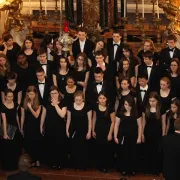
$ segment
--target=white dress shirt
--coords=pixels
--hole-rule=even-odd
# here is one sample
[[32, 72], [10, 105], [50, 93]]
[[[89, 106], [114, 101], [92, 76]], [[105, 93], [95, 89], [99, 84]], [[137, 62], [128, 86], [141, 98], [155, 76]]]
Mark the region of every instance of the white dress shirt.
[[47, 59], [53, 61], [53, 56], [49, 53], [51, 53], [51, 51], [48, 47], [47, 49]]
[[175, 48], [174, 47], [172, 51], [169, 51], [170, 57], [173, 58]]
[[147, 66], [151, 66], [152, 67], [147, 67], [148, 79], [149, 79], [151, 72], [153, 64], [153, 62], [151, 65], [147, 65]]
[[80, 45], [80, 48], [81, 52], [85, 52], [84, 51], [85, 42], [86, 40], [82, 41], [79, 41]]
[[45, 63], [44, 65], [42, 64], [41, 64], [43, 69], [44, 69], [45, 74], [47, 77], [47, 61], [45, 66]]
[[103, 83], [102, 81], [102, 85], [100, 84], [96, 85], [97, 90], [98, 94], [99, 94], [102, 89]]
[[[116, 43], [113, 41], [114, 51], [114, 60], [115, 58], [118, 47], [119, 45], [120, 47], [120, 42]], [[114, 44], [118, 44], [116, 45], [114, 47]], [[117, 47], [117, 45], [118, 45], [118, 46]]]
[[44, 94], [45, 79], [44, 81], [40, 82], [39, 80], [38, 83], [44, 83], [44, 84], [38, 84], [41, 97], [42, 99]]
[[144, 88], [140, 86], [141, 96], [142, 102], [144, 100], [145, 92], [141, 91], [142, 90], [147, 91], [148, 90], [148, 86], [147, 84]]

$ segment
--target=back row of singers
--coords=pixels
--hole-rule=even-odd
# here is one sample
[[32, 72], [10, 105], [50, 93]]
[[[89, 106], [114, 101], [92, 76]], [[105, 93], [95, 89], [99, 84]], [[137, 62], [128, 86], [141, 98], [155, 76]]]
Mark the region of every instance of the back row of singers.
[[[50, 86], [50, 100], [48, 105], [44, 108], [38, 99], [38, 92], [35, 86], [28, 86], [25, 97], [21, 109], [21, 117], [18, 118], [18, 111], [19, 105], [13, 101], [13, 94], [12, 90], [5, 90], [5, 100], [1, 108], [1, 113], [3, 124], [4, 132], [2, 144], [2, 164], [4, 169], [15, 169], [17, 166], [17, 162], [22, 146], [21, 134], [24, 138], [24, 147], [26, 152], [30, 154], [33, 160], [33, 165], [40, 166], [40, 160], [44, 160], [49, 165], [53, 168], [61, 169], [67, 165], [68, 152], [70, 153], [73, 166], [78, 169], [86, 169], [90, 160], [91, 150], [95, 147], [94, 155], [97, 167], [102, 172], [107, 172], [109, 168], [114, 167], [114, 154], [116, 151], [117, 159], [116, 164], [117, 170], [124, 174], [135, 175], [139, 167], [143, 167], [143, 171], [147, 174], [158, 175], [161, 171], [161, 154], [159, 147], [161, 141], [161, 137], [168, 133], [175, 134], [174, 123], [180, 119], [179, 115], [180, 101], [177, 99], [172, 100], [170, 110], [167, 114], [161, 103], [160, 97], [157, 92], [152, 92], [148, 95], [146, 104], [140, 114], [138, 111], [138, 107], [133, 96], [129, 95], [124, 98], [124, 102], [116, 114], [114, 109], [108, 102], [108, 97], [105, 92], [101, 91], [98, 95], [96, 103], [92, 109], [86, 102], [82, 91], [76, 91], [74, 95], [74, 99], [72, 104], [68, 106], [61, 97], [59, 90], [56, 86]], [[16, 133], [12, 141], [6, 132], [7, 124], [18, 127]], [[144, 150], [140, 150], [143, 154], [143, 162], [140, 163], [137, 148], [139, 143], [144, 143]], [[95, 140], [95, 145], [89, 144], [89, 140], [93, 137]], [[114, 148], [113, 141], [117, 144], [117, 152]], [[46, 153], [46, 160], [42, 158], [42, 153]], [[43, 138], [45, 143], [44, 148], [42, 145]], [[166, 125], [166, 115], [168, 122]], [[67, 114], [67, 119], [65, 118]]]

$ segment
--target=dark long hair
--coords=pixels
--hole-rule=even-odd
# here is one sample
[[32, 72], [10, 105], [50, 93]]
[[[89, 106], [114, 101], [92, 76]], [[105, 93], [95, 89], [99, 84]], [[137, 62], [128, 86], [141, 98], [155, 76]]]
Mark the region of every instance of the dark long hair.
[[[176, 115], [177, 113], [177, 118], [175, 119], [180, 119], [180, 100], [176, 98], [172, 100], [171, 103], [172, 104], [176, 105], [178, 108]], [[174, 112], [173, 113], [171, 109], [169, 112], [168, 120], [169, 119], [173, 118], [173, 117], [175, 113]]]
[[[180, 75], [180, 63], [178, 58], [172, 58], [171, 61], [170, 65], [172, 62], [175, 62], [178, 66], [177, 72], [176, 72], [179, 77]], [[169, 68], [169, 72], [172, 73], [170, 66]]]
[[[154, 91], [149, 94], [149, 99], [152, 98], [156, 99], [158, 101], [156, 107], [156, 118], [159, 119], [161, 118], [161, 113], [160, 109], [161, 111], [161, 106], [160, 97], [158, 93]], [[148, 118], [149, 118], [150, 114], [150, 109], [151, 107], [149, 101], [148, 102], [145, 109], [145, 117]]]

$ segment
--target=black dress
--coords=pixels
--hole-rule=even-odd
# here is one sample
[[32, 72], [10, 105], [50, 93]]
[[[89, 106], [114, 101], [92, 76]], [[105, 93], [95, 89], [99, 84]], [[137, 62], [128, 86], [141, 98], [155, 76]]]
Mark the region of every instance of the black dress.
[[[71, 74], [77, 83], [78, 80], [79, 81], [84, 82], [86, 77], [86, 73], [89, 72], [89, 68], [88, 68], [84, 71], [85, 70], [79, 71], [75, 69], [74, 70]], [[77, 84], [78, 88], [78, 89], [82, 91], [83, 89], [83, 87], [81, 85]]]
[[[18, 83], [16, 83], [16, 86], [13, 92], [14, 97], [13, 100], [14, 102], [18, 102], [18, 93], [22, 91]], [[8, 89], [7, 83], [4, 88], [4, 90]]]
[[34, 49], [32, 53], [33, 54], [28, 55], [26, 54], [27, 59], [29, 66], [34, 67], [34, 68], [37, 67], [37, 62], [38, 64], [37, 58], [38, 54], [36, 49]]
[[170, 110], [167, 114], [167, 118], [169, 121], [169, 129], [167, 133], [169, 134], [167, 135], [171, 135], [175, 133], [174, 123], [176, 119], [172, 116], [171, 118], [170, 115], [171, 111]]
[[84, 106], [81, 110], [76, 110], [74, 107], [74, 105], [72, 105], [67, 109], [71, 112], [71, 116], [70, 135], [72, 139], [72, 157], [75, 168], [80, 169], [86, 169], [88, 165], [88, 141], [86, 138], [86, 136], [88, 132], [88, 115], [87, 115], [90, 110], [90, 109], [85, 103]]
[[117, 155], [117, 166], [119, 171], [120, 169], [120, 172], [126, 172], [127, 174], [131, 174], [137, 170], [136, 168], [137, 164], [136, 159], [136, 147], [137, 149], [136, 143], [137, 145], [138, 132], [137, 117], [121, 115], [120, 113], [116, 113], [118, 114], [116, 116], [120, 118], [120, 125], [118, 133], [118, 139], [119, 141]]
[[4, 113], [5, 113], [6, 117], [7, 124], [9, 124], [17, 127], [17, 129], [14, 137], [13, 140], [7, 140], [3, 139], [2, 144], [2, 165], [3, 169], [8, 170], [14, 170], [18, 168], [18, 160], [21, 153], [22, 142], [22, 138], [20, 133], [19, 130], [16, 117], [18, 109], [18, 105], [15, 101], [14, 106], [12, 109], [7, 108], [3, 103], [2, 105], [1, 112]]
[[110, 130], [111, 124], [111, 119], [110, 115], [114, 112], [114, 109], [111, 107], [109, 105], [105, 111], [100, 111], [98, 106], [97, 104], [95, 108], [94, 106], [94, 110], [96, 113], [96, 122], [95, 126], [96, 140], [96, 152], [97, 168], [104, 168], [102, 169], [112, 168], [113, 164], [113, 141], [108, 141], [107, 138]]
[[[157, 119], [156, 117], [156, 113], [153, 113], [151, 111], [149, 117], [146, 117], [146, 122], [144, 131], [145, 141], [145, 151], [144, 149], [145, 157], [145, 161], [144, 163], [146, 172], [152, 174], [157, 174], [161, 172], [161, 158], [159, 150], [159, 146], [161, 141], [162, 135], [162, 123], [161, 118]], [[162, 108], [161, 113], [161, 115], [165, 114], [165, 112]]]
[[175, 77], [169, 76], [169, 77], [171, 84], [171, 88], [172, 90], [175, 94], [178, 99], [180, 99], [180, 76]]
[[41, 152], [42, 140], [42, 136], [40, 132], [40, 117], [36, 118], [33, 115], [29, 109], [28, 109], [26, 110], [25, 111], [24, 131], [24, 142], [25, 150], [31, 157], [33, 161], [40, 161], [41, 159]]
[[[51, 103], [46, 109], [45, 128], [45, 137], [47, 154], [48, 160], [48, 164], [52, 166], [61, 166], [61, 167], [65, 165], [67, 158], [67, 150], [65, 144], [66, 146], [66, 125], [65, 118], [61, 118], [57, 112], [55, 108]], [[67, 107], [66, 106], [63, 101], [61, 101], [58, 106], [62, 109], [63, 107]]]

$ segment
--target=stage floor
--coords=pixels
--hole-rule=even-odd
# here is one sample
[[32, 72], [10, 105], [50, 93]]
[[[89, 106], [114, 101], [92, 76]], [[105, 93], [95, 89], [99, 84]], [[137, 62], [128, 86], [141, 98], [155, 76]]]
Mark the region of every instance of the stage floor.
[[[120, 174], [114, 171], [111, 171], [105, 174], [103, 173], [101, 173], [95, 169], [91, 169], [84, 171], [79, 171], [71, 169], [56, 170], [52, 170], [48, 168], [44, 167], [39, 167], [41, 168], [32, 168], [31, 167], [30, 172], [39, 176], [43, 179], [41, 180], [120, 180], [121, 177]], [[130, 177], [126, 177], [127, 179], [128, 180], [154, 180], [152, 179], [159, 180], [163, 180], [163, 177], [161, 176], [147, 176], [140, 174], [138, 174], [138, 175]], [[0, 171], [0, 180], [6, 180], [6, 179], [9, 174], [12, 174], [16, 172], [10, 172]]]

